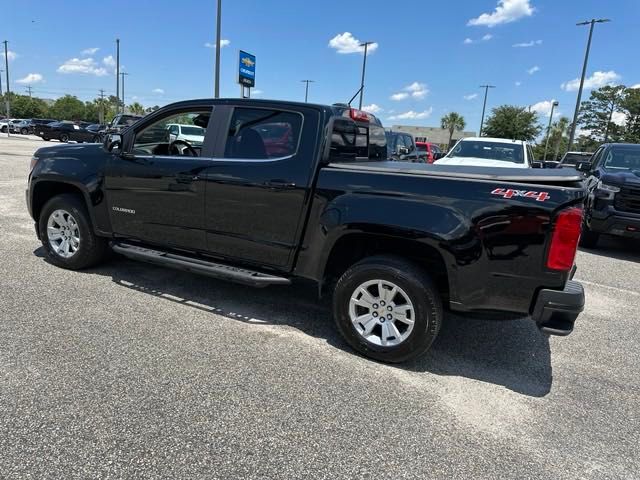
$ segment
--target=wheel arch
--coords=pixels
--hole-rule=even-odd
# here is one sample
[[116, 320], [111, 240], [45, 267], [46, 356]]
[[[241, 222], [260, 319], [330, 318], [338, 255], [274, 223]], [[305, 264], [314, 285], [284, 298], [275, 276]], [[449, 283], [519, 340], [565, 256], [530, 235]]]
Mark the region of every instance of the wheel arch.
[[82, 198], [84, 204], [87, 209], [94, 231], [96, 223], [91, 206], [88, 192], [80, 185], [70, 182], [55, 180], [41, 180], [32, 185], [31, 200], [31, 213], [34, 220], [38, 222], [44, 205], [53, 197], [64, 194], [71, 194], [76, 195]]

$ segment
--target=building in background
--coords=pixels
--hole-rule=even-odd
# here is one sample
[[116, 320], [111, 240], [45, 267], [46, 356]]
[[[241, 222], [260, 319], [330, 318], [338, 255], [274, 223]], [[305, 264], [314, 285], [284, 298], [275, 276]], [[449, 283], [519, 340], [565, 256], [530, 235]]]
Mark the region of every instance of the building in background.
[[[434, 143], [440, 146], [446, 151], [450, 146], [448, 144], [450, 134], [448, 130], [437, 127], [408, 126], [404, 125], [393, 125], [390, 130], [407, 133], [413, 136], [416, 142], [427, 142]], [[470, 131], [454, 131], [452, 139], [452, 144], [463, 138], [476, 136], [476, 132]]]

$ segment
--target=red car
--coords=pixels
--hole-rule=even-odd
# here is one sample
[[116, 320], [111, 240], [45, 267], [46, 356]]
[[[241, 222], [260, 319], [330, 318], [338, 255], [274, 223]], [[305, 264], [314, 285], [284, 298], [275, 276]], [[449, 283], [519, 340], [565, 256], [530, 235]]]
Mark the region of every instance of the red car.
[[[418, 159], [427, 163], [432, 163], [443, 155], [442, 151], [436, 144], [428, 142], [416, 142], [417, 151], [418, 155]], [[439, 154], [438, 158], [436, 158], [435, 154]]]

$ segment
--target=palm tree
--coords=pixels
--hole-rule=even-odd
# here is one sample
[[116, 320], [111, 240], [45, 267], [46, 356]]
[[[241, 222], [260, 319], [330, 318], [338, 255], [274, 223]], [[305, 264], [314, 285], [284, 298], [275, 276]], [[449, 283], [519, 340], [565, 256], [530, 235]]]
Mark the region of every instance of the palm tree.
[[450, 146], [454, 131], [461, 131], [466, 127], [466, 123], [463, 117], [459, 114], [455, 112], [452, 112], [442, 117], [441, 122], [441, 128], [449, 131], [450, 134], [449, 139], [448, 146]]
[[129, 105], [128, 109], [132, 114], [137, 115], [144, 115], [145, 113], [145, 109], [143, 105], [142, 105], [138, 102], [134, 102], [133, 104]]
[[552, 127], [552, 131], [551, 135], [552, 139], [555, 134], [555, 154], [553, 160], [558, 160], [561, 143], [568, 132], [571, 123], [568, 117], [561, 117]]

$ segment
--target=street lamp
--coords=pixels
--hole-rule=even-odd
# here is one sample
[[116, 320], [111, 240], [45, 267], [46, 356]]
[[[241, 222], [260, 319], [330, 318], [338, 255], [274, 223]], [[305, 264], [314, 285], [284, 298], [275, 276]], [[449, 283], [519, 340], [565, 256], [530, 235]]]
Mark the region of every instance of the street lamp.
[[590, 25], [588, 40], [585, 55], [582, 72], [577, 98], [575, 111], [571, 128], [568, 146], [568, 151], [571, 150], [574, 139], [577, 123], [585, 77], [592, 38], [593, 31], [595, 23], [602, 23], [609, 22], [609, 19], [592, 19], [589, 21], [580, 22], [575, 25], [579, 26]]
[[544, 155], [543, 160], [546, 161], [547, 159], [547, 153], [550, 134], [550, 130], [552, 122], [553, 114], [555, 108], [559, 105], [559, 101], [553, 101], [552, 103], [548, 126], [547, 131], [547, 139], [546, 139]]
[[125, 76], [129, 75], [129, 73], [125, 72], [121, 72], [120, 74], [122, 78], [121, 77], [122, 89], [121, 87], [122, 93], [122, 113], [124, 114], [126, 109], [125, 96]]
[[484, 120], [486, 105], [488, 93], [488, 89], [492, 88], [496, 88], [495, 86], [491, 85], [481, 85], [480, 88], [484, 88], [485, 90], [483, 106], [481, 121], [480, 127], [479, 136], [482, 136], [483, 127], [484, 123]]
[[[3, 41], [4, 45], [5, 59], [6, 86], [6, 98], [5, 102], [6, 108], [6, 115], [8, 119], [10, 116], [10, 87], [9, 78], [8, 55], [8, 40]], [[7, 127], [7, 133], [9, 133], [9, 129]]]
[[360, 92], [359, 107], [360, 111], [362, 108], [365, 79], [366, 61], [367, 56], [368, 46], [375, 42], [364, 42], [360, 44], [360, 47], [364, 47], [363, 64], [361, 83]]
[[305, 103], [307, 103], [308, 99], [309, 83], [315, 83], [315, 81], [313, 80], [301, 80], [301, 82], [306, 84], [305, 89]]
[[217, 28], [216, 32], [215, 57], [215, 74], [214, 97], [219, 99], [220, 65], [220, 60], [221, 38], [221, 0], [217, 0]]

